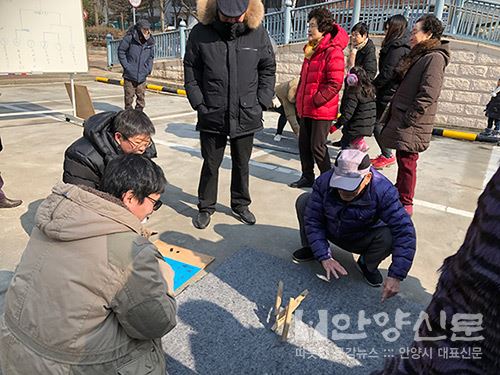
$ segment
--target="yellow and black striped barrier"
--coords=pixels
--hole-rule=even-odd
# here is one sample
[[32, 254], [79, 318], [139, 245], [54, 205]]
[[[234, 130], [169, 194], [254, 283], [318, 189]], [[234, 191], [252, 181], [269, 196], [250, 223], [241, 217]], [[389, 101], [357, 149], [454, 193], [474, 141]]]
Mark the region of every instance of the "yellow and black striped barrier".
[[[146, 88], [150, 90], [169, 93], [186, 96], [186, 92], [184, 89], [180, 89], [173, 87], [164, 86], [152, 84], [148, 84], [147, 83]], [[105, 77], [97, 77], [96, 76], [95, 81], [105, 83], [124, 86], [124, 80], [122, 79], [120, 80], [107, 78]]]
[[479, 134], [467, 132], [453, 130], [438, 128], [434, 128], [432, 134], [437, 136], [441, 136], [449, 138], [464, 140], [475, 141], [495, 143], [500, 142], [500, 138], [496, 137]]

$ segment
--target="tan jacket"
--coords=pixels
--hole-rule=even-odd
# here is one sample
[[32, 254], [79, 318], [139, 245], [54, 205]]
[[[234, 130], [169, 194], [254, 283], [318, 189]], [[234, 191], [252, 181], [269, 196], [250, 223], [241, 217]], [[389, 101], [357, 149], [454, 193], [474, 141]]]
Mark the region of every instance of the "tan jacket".
[[279, 84], [275, 87], [276, 95], [280, 102], [283, 107], [287, 120], [290, 124], [294, 133], [298, 136], [299, 130], [299, 125], [297, 119], [297, 115], [295, 105], [296, 92], [298, 86], [299, 78], [295, 78], [290, 81]]
[[165, 364], [160, 338], [176, 325], [176, 304], [173, 297], [167, 295], [167, 284], [160, 273], [159, 264], [161, 256], [155, 246], [140, 234], [144, 231], [138, 219], [110, 195], [68, 184], [59, 184], [54, 187], [52, 193], [40, 206], [36, 215], [36, 224], [6, 296], [4, 317], [0, 321], [0, 363], [3, 374], [165, 374]]

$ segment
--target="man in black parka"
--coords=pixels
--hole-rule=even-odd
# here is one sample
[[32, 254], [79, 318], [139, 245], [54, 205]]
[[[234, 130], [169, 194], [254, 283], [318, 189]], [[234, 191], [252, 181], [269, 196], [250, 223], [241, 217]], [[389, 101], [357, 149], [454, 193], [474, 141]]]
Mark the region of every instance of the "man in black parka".
[[208, 225], [217, 201], [218, 171], [223, 158], [228, 136], [230, 140], [232, 164], [231, 189], [231, 207], [235, 215], [246, 224], [254, 224], [256, 219], [249, 209], [251, 201], [249, 191], [249, 162], [252, 150], [254, 133], [262, 129], [262, 111], [271, 106], [274, 93], [276, 64], [270, 39], [262, 24], [264, 9], [261, 0], [199, 0], [197, 4], [198, 16], [201, 22], [194, 27], [189, 36], [184, 60], [185, 86], [190, 104], [198, 113], [197, 129], [200, 133], [201, 152], [204, 160], [198, 190], [198, 206], [199, 212], [193, 223], [196, 228], [203, 229]]
[[78, 185], [99, 189], [99, 183], [103, 175], [105, 167], [110, 161], [122, 154], [142, 154], [150, 159], [157, 156], [156, 149], [151, 137], [155, 132], [154, 125], [144, 112], [132, 108], [118, 112], [103, 112], [89, 117], [84, 124], [83, 136], [70, 145], [65, 151], [64, 164], [63, 182]]

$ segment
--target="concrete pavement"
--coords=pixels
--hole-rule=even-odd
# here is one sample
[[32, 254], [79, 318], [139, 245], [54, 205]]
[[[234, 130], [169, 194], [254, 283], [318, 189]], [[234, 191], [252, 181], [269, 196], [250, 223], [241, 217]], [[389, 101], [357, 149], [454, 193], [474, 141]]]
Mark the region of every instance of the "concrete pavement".
[[[257, 225], [252, 227], [241, 224], [229, 212], [230, 155], [227, 151], [220, 175], [219, 192], [219, 205], [209, 228], [203, 231], [193, 228], [191, 221], [196, 212], [196, 193], [201, 162], [198, 135], [194, 128], [196, 116], [184, 97], [147, 93], [146, 111], [155, 123], [159, 157], [157, 161], [164, 169], [170, 184], [162, 199], [167, 204], [151, 218], [149, 225], [158, 231], [162, 240], [215, 256], [216, 260], [209, 270], [215, 268], [229, 255], [247, 245], [277, 256], [289, 259], [292, 250], [300, 246], [293, 202], [302, 191], [289, 188], [286, 184], [297, 178], [300, 170], [296, 146], [292, 134], [288, 131], [281, 143], [275, 143], [272, 137], [278, 114], [269, 112], [264, 115], [265, 131], [257, 136], [251, 164], [251, 191], [253, 199], [252, 209], [257, 217]], [[33, 224], [33, 216], [38, 205], [60, 179], [64, 151], [69, 144], [82, 134], [80, 127], [64, 122], [61, 114], [54, 113], [36, 116], [10, 116], [8, 113], [43, 109], [67, 111], [71, 108], [63, 84], [33, 84], [20, 86], [2, 86], [0, 105], [0, 129], [5, 149], [1, 156], [1, 172], [6, 182], [5, 191], [11, 197], [24, 199], [24, 204], [19, 208], [1, 211], [0, 219], [1, 237], [0, 268], [12, 271], [19, 260]], [[418, 235], [418, 250], [411, 274], [417, 281], [416, 285], [402, 284], [402, 294], [421, 302], [432, 293], [437, 280], [437, 270], [445, 257], [454, 253], [460, 246], [476, 205], [476, 201], [488, 176], [498, 163], [500, 149], [490, 145], [435, 138], [428, 151], [422, 154], [419, 162], [418, 179], [414, 220]], [[86, 82], [97, 110], [119, 110], [122, 106], [122, 87]], [[376, 156], [377, 149], [373, 139], [369, 139], [371, 156]], [[396, 167], [383, 171], [394, 182]], [[338, 151], [331, 147], [332, 156]], [[383, 264], [384, 269], [388, 266], [388, 261]]]

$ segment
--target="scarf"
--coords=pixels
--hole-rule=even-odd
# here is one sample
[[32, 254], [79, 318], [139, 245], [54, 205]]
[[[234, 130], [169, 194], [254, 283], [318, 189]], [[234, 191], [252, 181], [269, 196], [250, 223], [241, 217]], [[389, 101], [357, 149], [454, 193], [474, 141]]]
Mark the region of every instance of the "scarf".
[[307, 43], [304, 49], [304, 55], [306, 59], [311, 59], [311, 58], [322, 39], [322, 38], [317, 41], [312, 41]]
[[415, 64], [420, 58], [428, 53], [440, 45], [442, 41], [435, 39], [430, 39], [417, 44], [417, 45], [412, 48], [409, 54], [400, 61], [399, 65], [395, 68], [394, 73], [394, 77], [397, 82], [401, 82], [411, 66]]

